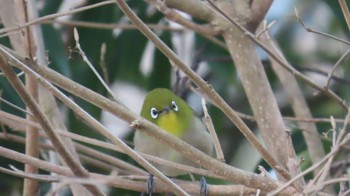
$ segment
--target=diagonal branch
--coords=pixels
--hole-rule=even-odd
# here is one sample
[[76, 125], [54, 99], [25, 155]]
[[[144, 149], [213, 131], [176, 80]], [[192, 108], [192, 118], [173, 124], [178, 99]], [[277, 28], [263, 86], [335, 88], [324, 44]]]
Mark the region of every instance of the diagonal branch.
[[339, 97], [339, 96], [329, 89], [320, 86], [316, 83], [300, 72], [293, 67], [280, 60], [279, 58], [274, 55], [273, 51], [272, 51], [267, 47], [250, 32], [231, 17], [229, 16], [214, 4], [211, 0], [207, 0], [214, 9], [220, 13], [223, 18], [232, 24], [236, 27], [241, 31], [250, 39], [260, 47], [277, 62], [283, 67], [298, 78], [315, 89], [318, 90], [327, 96], [332, 99], [337, 103], [346, 111], [347, 111], [349, 106], [348, 106], [347, 102]]
[[[27, 93], [23, 84], [17, 76], [11, 67], [0, 57], [0, 68], [3, 72], [8, 80], [22, 99], [33, 114], [42, 127], [46, 132], [51, 142], [56, 148], [57, 151], [65, 162], [71, 169], [74, 174], [79, 177], [89, 177], [88, 173], [76, 160], [67, 148], [66, 148], [61, 139], [55, 132], [54, 129], [48, 120], [45, 115], [40, 109], [38, 105], [35, 101], [32, 96]], [[105, 195], [95, 186], [89, 185], [85, 187], [92, 193], [96, 195]]]
[[[36, 75], [36, 77], [41, 84], [46, 85], [42, 77], [47, 79], [54, 84], [67, 91], [115, 115], [121, 119], [129, 123], [133, 123], [133, 125], [137, 125], [137, 128], [143, 131], [168, 145], [170, 145], [176, 150], [187, 158], [191, 160], [195, 163], [214, 172], [214, 174], [219, 175], [223, 178], [230, 181], [266, 191], [274, 189], [278, 186], [279, 182], [271, 179], [267, 178], [248, 172], [246, 172], [223, 163], [217, 160], [212, 158], [183, 141], [167, 132], [150, 122], [124, 108], [124, 107], [84, 87], [77, 83], [72, 81], [52, 70], [46, 67], [32, 64], [30, 69], [23, 63], [18, 60], [23, 58], [18, 56], [14, 59], [15, 52], [10, 54], [5, 51], [3, 47], [0, 47], [0, 53], [7, 56], [13, 65], [24, 71], [28, 74]], [[291, 194], [295, 192], [294, 188], [289, 188], [283, 193]], [[117, 138], [105, 136], [115, 144]], [[50, 91], [56, 95], [54, 96], [60, 96], [53, 91]]]
[[260, 143], [256, 137], [252, 132], [237, 114], [222, 98], [214, 89], [192, 70], [183, 63], [176, 54], [155, 35], [137, 16], [124, 1], [120, 0], [116, 1], [121, 9], [139, 29], [148, 39], [152, 41], [159, 50], [165, 55], [195, 83], [201, 90], [205, 95], [204, 97], [209, 97], [211, 102], [224, 112], [229, 118], [238, 128], [241, 132], [248, 140], [259, 152], [263, 158], [266, 162], [288, 180], [290, 178], [289, 174], [285, 171], [264, 147]]

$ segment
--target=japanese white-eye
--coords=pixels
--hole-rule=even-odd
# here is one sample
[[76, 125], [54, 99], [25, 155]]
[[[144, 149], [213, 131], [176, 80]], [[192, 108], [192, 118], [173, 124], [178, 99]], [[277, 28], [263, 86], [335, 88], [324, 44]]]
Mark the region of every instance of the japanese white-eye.
[[[145, 98], [141, 112], [141, 116], [147, 119], [175, 136], [180, 138], [200, 150], [210, 155], [213, 148], [213, 144], [212, 139], [201, 119], [200, 119], [186, 102], [167, 89], [163, 88], [157, 88], [148, 93]], [[160, 142], [154, 138], [141, 131], [137, 130], [134, 137], [135, 150], [141, 152], [159, 157], [171, 161], [188, 165], [193, 165], [193, 163], [167, 145]], [[176, 176], [186, 173], [177, 169], [176, 169], [161, 165], [154, 165], [167, 176]]]

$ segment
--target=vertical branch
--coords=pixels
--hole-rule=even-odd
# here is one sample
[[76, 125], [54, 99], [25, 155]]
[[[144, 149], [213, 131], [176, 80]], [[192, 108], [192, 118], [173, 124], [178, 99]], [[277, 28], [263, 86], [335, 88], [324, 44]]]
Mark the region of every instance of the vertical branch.
[[[34, 89], [37, 89], [38, 98], [38, 102], [41, 108], [52, 125], [56, 130], [68, 131], [63, 121], [62, 116], [59, 109], [55, 99], [52, 94], [40, 85], [39, 85]], [[27, 40], [30, 41], [30, 53], [34, 58], [40, 65], [47, 65], [48, 61], [46, 55], [46, 51], [42, 34], [41, 30], [39, 25], [32, 24], [26, 28], [30, 28], [30, 39]], [[28, 17], [31, 20], [25, 20], [24, 25], [33, 20], [38, 18], [38, 12], [34, 1], [23, 1], [27, 4], [26, 8]], [[73, 195], [89, 195], [89, 191], [80, 184], [70, 184]], [[78, 157], [76, 150], [72, 142], [69, 138], [62, 138], [64, 144], [74, 157]], [[50, 155], [50, 161], [55, 160], [61, 160], [54, 157], [58, 155], [52, 152]], [[79, 157], [75, 160], [80, 163]], [[61, 161], [61, 164], [65, 165], [66, 163]]]
[[[264, 141], [269, 151], [284, 168], [287, 168], [288, 156], [287, 150], [284, 145], [288, 143], [284, 134], [285, 126], [268, 80], [257, 53], [255, 49], [255, 45], [241, 32], [234, 28], [231, 28], [223, 34], [231, 55], [235, 63], [236, 68], [241, 80], [258, 125]], [[236, 48], [242, 48], [239, 50]]]
[[[290, 143], [290, 138], [284, 135], [285, 125], [272, 90], [253, 41], [243, 32], [240, 29], [233, 25], [228, 25], [223, 34], [224, 39], [228, 47], [231, 56], [235, 64], [239, 76], [240, 76], [242, 83], [255, 117], [264, 141], [269, 151], [285, 169], [288, 168], [288, 164], [290, 152], [292, 152], [295, 156], [294, 149], [286, 148], [285, 144]], [[208, 3], [225, 18], [238, 18], [240, 24], [247, 26], [247, 14], [244, 10], [234, 9], [231, 4], [225, 1], [221, 1], [216, 4], [212, 1], [208, 0]]]
[[209, 114], [206, 106], [206, 102], [204, 98], [202, 98], [202, 106], [204, 114], [204, 120], [209, 132], [211, 135], [213, 140], [215, 152], [216, 152], [217, 159], [223, 162], [225, 162], [225, 160], [223, 152], [217, 135], [213, 124], [211, 118]]
[[[270, 56], [268, 57], [272, 63], [272, 67], [286, 91], [287, 94], [293, 110], [297, 118], [312, 118], [312, 116], [308, 106], [300, 88], [299, 87], [296, 79], [293, 75], [283, 68]], [[318, 133], [316, 125], [313, 123], [297, 122], [300, 128], [308, 131], [302, 131], [312, 163], [316, 163], [324, 157], [325, 153], [322, 143], [319, 137], [315, 137]], [[274, 51], [276, 56], [286, 63], [288, 63], [278, 47], [269, 36], [266, 31], [261, 37], [263, 42], [273, 51]], [[319, 170], [317, 169], [314, 171], [319, 172]]]
[[[34, 157], [38, 157], [39, 153], [39, 141], [38, 143], [39, 135], [39, 130], [36, 128], [27, 125], [26, 130], [26, 136], [25, 153], [30, 156]], [[34, 44], [32, 36], [32, 27], [28, 26], [23, 31], [23, 35], [22, 39], [23, 43], [23, 51], [25, 56], [28, 57], [31, 62], [34, 62], [34, 55], [35, 53], [34, 48]], [[18, 20], [19, 24], [25, 23], [29, 21], [28, 1], [20, 0], [15, 1], [16, 10], [22, 10], [23, 15], [18, 16]], [[36, 80], [32, 77], [25, 74], [26, 88], [29, 94], [33, 97], [35, 101], [38, 101], [38, 85]], [[38, 187], [38, 181], [29, 178], [25, 178], [24, 181], [23, 195], [37, 195]], [[34, 174], [38, 173], [38, 169], [35, 165], [25, 164], [25, 172]], [[26, 118], [33, 121], [36, 120], [34, 116], [27, 114]], [[27, 105], [27, 110], [31, 112], [30, 108]]]

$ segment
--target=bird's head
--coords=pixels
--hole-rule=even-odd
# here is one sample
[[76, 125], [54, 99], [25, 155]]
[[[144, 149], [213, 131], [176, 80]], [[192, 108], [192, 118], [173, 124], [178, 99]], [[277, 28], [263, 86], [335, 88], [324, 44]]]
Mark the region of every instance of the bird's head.
[[174, 93], [167, 89], [163, 88], [158, 88], [151, 91], [147, 94], [142, 107], [141, 116], [147, 119], [160, 127], [176, 136], [181, 136], [187, 129], [190, 124], [192, 118], [194, 114], [192, 110], [185, 101], [178, 97]]

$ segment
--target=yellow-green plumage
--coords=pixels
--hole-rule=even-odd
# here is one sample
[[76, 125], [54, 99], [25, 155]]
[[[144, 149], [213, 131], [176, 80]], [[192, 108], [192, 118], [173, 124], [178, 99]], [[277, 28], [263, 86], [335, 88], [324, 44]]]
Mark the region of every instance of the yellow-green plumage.
[[[213, 146], [211, 137], [203, 123], [195, 114], [188, 104], [169, 90], [162, 88], [157, 88], [148, 93], [144, 101], [141, 113], [142, 116], [170, 133], [182, 139], [207, 154], [211, 154]], [[149, 136], [145, 133], [137, 130], [134, 137], [135, 150], [172, 161], [189, 165], [193, 165], [193, 163], [171, 148], [164, 144]], [[171, 176], [181, 175], [185, 173], [175, 169], [160, 165], [154, 165], [165, 174]]]

